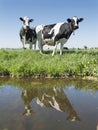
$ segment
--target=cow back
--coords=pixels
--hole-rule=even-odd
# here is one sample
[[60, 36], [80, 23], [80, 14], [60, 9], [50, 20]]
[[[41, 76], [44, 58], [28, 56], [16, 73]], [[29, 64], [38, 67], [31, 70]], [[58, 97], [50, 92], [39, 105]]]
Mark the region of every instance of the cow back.
[[48, 33], [52, 30], [51, 29], [57, 24], [50, 24], [52, 25], [48, 25], [44, 26], [44, 27], [42, 31], [44, 40], [46, 38], [51, 38], [53, 35], [53, 30], [51, 34]]

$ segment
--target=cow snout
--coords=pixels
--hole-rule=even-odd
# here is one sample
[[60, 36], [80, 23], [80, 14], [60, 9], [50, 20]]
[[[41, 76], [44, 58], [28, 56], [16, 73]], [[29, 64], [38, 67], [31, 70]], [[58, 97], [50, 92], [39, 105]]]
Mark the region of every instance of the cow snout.
[[26, 26], [26, 29], [30, 29], [30, 27], [28, 26]]
[[24, 25], [23, 28], [26, 30], [30, 29], [30, 26], [26, 25], [28, 26]]
[[74, 29], [75, 30], [79, 28], [79, 26], [75, 26]]

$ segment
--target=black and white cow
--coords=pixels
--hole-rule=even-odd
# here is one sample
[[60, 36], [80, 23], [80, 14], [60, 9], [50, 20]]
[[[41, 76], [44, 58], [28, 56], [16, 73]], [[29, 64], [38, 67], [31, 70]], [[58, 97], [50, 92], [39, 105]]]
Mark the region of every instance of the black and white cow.
[[25, 44], [30, 44], [29, 48], [32, 49], [32, 45], [34, 44], [34, 49], [36, 49], [36, 35], [35, 28], [31, 28], [30, 26], [30, 22], [34, 21], [32, 20], [34, 19], [29, 19], [26, 15], [24, 18], [20, 17], [20, 19], [23, 23], [23, 25], [20, 31], [20, 39], [23, 45], [23, 48], [25, 48]]
[[58, 43], [60, 43], [60, 55], [62, 55], [62, 52], [64, 43], [66, 43], [69, 38], [74, 30], [78, 29], [79, 28], [78, 24], [79, 26], [79, 22], [83, 21], [83, 18], [77, 18], [75, 15], [72, 19], [68, 18], [67, 21], [68, 22], [56, 23], [58, 24], [44, 25], [40, 25], [36, 27], [37, 38], [40, 51], [41, 54], [43, 50], [43, 45], [45, 45], [45, 44], [54, 46], [54, 47], [53, 51], [52, 56], [54, 56], [56, 48], [57, 48]]

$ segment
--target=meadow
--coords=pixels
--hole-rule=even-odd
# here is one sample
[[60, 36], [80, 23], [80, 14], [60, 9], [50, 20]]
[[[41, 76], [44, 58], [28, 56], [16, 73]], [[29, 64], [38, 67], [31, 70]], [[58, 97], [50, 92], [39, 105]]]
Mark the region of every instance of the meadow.
[[58, 78], [75, 77], [79, 76], [82, 77], [88, 76], [93, 77], [98, 77], [98, 49], [86, 49], [88, 50], [83, 49], [79, 50], [75, 49], [64, 50], [62, 56], [59, 55], [59, 53], [58, 49], [54, 57], [51, 56], [51, 51], [44, 51], [44, 54], [40, 54], [39, 51], [40, 50], [31, 50], [25, 49], [27, 50], [19, 49], [10, 50], [12, 49], [0, 49], [0, 76], [3, 77], [1, 76], [18, 77], [16, 78], [23, 77], [42, 78]]

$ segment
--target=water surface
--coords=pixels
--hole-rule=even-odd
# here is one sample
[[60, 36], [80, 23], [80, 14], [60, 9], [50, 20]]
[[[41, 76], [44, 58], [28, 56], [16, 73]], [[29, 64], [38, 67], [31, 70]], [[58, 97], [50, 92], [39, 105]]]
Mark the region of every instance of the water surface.
[[78, 80], [58, 80], [60, 79], [54, 80], [43, 80], [21, 79], [2, 79], [1, 77], [0, 82], [0, 130], [98, 130], [98, 84], [97, 82]]

